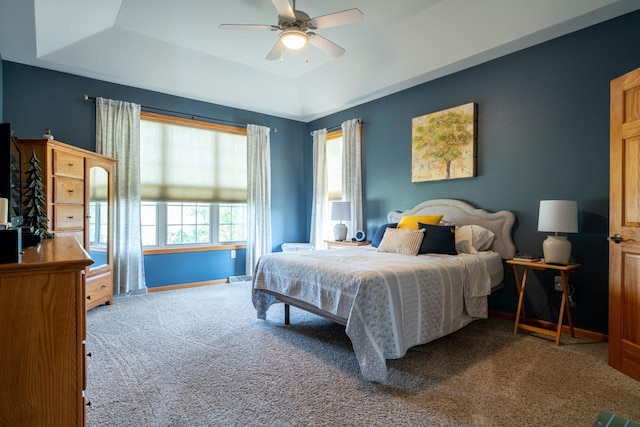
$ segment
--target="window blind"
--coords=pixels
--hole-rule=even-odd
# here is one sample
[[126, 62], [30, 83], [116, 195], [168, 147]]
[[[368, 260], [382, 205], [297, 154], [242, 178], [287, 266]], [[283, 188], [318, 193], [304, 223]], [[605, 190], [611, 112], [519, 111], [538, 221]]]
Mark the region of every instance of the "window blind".
[[343, 148], [342, 133], [341, 132], [327, 135], [326, 148], [327, 180], [328, 190], [328, 197], [330, 201], [338, 201], [342, 199], [342, 176]]
[[152, 201], [163, 201], [231, 203], [247, 203], [247, 138], [245, 129], [227, 130], [223, 127], [185, 119], [167, 120], [158, 119], [156, 115], [141, 115], [140, 131], [141, 135], [141, 151], [140, 155], [141, 171], [141, 200]]

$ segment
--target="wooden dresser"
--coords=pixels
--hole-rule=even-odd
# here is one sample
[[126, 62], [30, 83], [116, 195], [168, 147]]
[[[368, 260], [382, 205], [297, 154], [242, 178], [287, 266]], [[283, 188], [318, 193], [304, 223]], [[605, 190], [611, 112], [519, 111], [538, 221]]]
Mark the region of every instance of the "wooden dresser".
[[[34, 153], [39, 160], [46, 191], [46, 211], [49, 222], [49, 231], [56, 236], [73, 236], [81, 243], [96, 263], [86, 271], [86, 310], [105, 303], [109, 304], [113, 303], [112, 246], [113, 236], [112, 229], [113, 183], [116, 160], [93, 152], [69, 145], [58, 140], [42, 139], [18, 139], [23, 161], [28, 161]], [[26, 173], [23, 167], [23, 186], [25, 183]]]
[[85, 404], [83, 392], [86, 386], [85, 352], [86, 322], [84, 291], [84, 271], [93, 261], [73, 237], [62, 236], [43, 241], [39, 246], [24, 250], [21, 262], [0, 265], [0, 426], [83, 426], [85, 422]]

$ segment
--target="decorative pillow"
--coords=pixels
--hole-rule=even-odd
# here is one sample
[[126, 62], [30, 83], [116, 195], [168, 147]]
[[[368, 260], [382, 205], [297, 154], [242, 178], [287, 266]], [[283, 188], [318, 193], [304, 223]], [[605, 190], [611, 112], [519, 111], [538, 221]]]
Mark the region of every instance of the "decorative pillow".
[[457, 255], [455, 238], [456, 232], [455, 226], [444, 226], [419, 223], [419, 229], [426, 229], [425, 234], [419, 250], [419, 254], [434, 253], [442, 254]]
[[473, 254], [478, 253], [478, 251], [488, 250], [490, 247], [496, 235], [491, 231], [483, 227], [476, 225], [467, 225], [456, 227], [455, 240], [456, 249], [458, 253], [469, 253]]
[[419, 215], [415, 216], [402, 216], [397, 228], [407, 228], [417, 230], [419, 229], [418, 224], [419, 223], [435, 225], [439, 224], [443, 217], [443, 215]]
[[415, 256], [417, 255], [424, 235], [424, 229], [418, 230], [394, 228], [387, 228], [377, 250], [379, 252], [383, 252], [396, 253]]
[[376, 248], [379, 247], [381, 241], [387, 228], [396, 228], [398, 224], [399, 223], [386, 223], [388, 224], [383, 224], [377, 231], [374, 236], [371, 242], [371, 246]]

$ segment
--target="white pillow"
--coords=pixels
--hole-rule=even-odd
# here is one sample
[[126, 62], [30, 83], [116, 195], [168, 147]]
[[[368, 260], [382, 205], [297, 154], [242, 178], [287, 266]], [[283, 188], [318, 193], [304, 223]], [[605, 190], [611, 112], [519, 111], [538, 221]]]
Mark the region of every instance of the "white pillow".
[[476, 225], [467, 225], [456, 227], [455, 240], [456, 238], [456, 249], [458, 253], [469, 253], [474, 254], [489, 249], [496, 235], [491, 231], [483, 227]]
[[424, 235], [425, 229], [416, 230], [404, 228], [387, 228], [384, 234], [377, 251], [380, 252], [396, 253], [415, 256], [418, 254], [422, 241]]

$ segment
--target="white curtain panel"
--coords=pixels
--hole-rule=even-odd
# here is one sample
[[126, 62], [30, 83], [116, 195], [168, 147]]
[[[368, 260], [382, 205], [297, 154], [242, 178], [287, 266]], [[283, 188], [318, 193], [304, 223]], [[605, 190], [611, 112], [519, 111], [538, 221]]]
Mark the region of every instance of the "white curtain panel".
[[347, 241], [352, 238], [357, 230], [363, 230], [364, 225], [363, 222], [362, 206], [363, 202], [362, 189], [362, 153], [361, 144], [360, 119], [353, 119], [342, 123], [343, 145], [342, 180], [343, 178], [343, 200], [351, 202], [351, 221], [344, 222], [348, 227]]
[[310, 242], [316, 250], [324, 248], [324, 244], [323, 240], [330, 238], [330, 231], [327, 226], [330, 215], [328, 196], [328, 190], [326, 153], [327, 129], [320, 129], [312, 132], [313, 138], [313, 191]]
[[140, 105], [96, 97], [96, 152], [119, 160], [116, 165], [113, 213], [114, 223], [114, 294], [125, 294], [146, 288], [142, 247], [140, 208]]
[[248, 176], [247, 183], [247, 220], [248, 226], [246, 244], [246, 275], [253, 275], [254, 268], [261, 255], [271, 252], [272, 245], [271, 222], [271, 178], [270, 155], [270, 128], [256, 125], [251, 124], [247, 126], [247, 171]]

